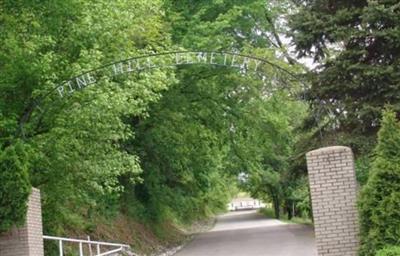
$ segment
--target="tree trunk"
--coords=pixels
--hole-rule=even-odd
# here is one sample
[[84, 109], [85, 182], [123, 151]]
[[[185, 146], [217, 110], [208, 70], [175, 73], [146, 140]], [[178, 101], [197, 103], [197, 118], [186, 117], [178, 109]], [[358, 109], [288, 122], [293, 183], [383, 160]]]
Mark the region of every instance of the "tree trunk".
[[279, 200], [277, 196], [273, 196], [273, 203], [275, 215], [275, 218], [280, 219], [280, 205]]
[[293, 202], [289, 201], [286, 203], [286, 207], [288, 218], [288, 220], [291, 220], [294, 214], [292, 207], [292, 203]]

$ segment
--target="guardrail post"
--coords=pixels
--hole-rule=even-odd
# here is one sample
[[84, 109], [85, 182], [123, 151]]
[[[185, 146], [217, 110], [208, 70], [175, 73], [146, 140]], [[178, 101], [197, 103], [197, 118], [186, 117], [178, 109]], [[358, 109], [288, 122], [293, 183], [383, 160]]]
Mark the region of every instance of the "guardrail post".
[[62, 240], [59, 240], [59, 255], [62, 256], [63, 256], [63, 245]]
[[[92, 248], [92, 244], [90, 243], [88, 244], [89, 254], [91, 256], [93, 256]], [[90, 236], [87, 236], [89, 242], [90, 240], [91, 242]]]
[[82, 242], [79, 242], [79, 255], [82, 256], [83, 256], [83, 249]]

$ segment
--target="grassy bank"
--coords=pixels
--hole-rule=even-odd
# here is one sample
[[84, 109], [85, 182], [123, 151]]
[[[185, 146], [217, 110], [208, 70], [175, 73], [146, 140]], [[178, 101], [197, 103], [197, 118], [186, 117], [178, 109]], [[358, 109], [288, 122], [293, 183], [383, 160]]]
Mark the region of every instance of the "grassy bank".
[[[281, 218], [279, 220], [286, 223], [300, 224], [307, 225], [313, 225], [312, 220], [308, 218], [298, 217], [294, 217], [289, 220], [286, 214], [281, 214]], [[259, 210], [260, 213], [267, 217], [276, 219], [275, 214], [273, 209], [266, 207], [268, 208], [263, 208]]]
[[[82, 230], [78, 229], [74, 229], [66, 230], [66, 237], [81, 239], [87, 239], [89, 235], [92, 241], [102, 241], [129, 244], [134, 252], [140, 255], [159, 255], [171, 250], [184, 244], [192, 238], [194, 234], [206, 231], [214, 225], [214, 219], [209, 219], [195, 222], [190, 225], [179, 225], [175, 223], [162, 223], [158, 224], [154, 223], [144, 224], [141, 220], [136, 220], [125, 215], [121, 214], [111, 220], [107, 220], [99, 217], [91, 223], [97, 223], [89, 229]], [[48, 256], [58, 255], [58, 245], [53, 241], [45, 241], [45, 255]], [[64, 255], [76, 255], [77, 249], [75, 245], [71, 244], [64, 244]], [[89, 248], [84, 248], [85, 251]]]

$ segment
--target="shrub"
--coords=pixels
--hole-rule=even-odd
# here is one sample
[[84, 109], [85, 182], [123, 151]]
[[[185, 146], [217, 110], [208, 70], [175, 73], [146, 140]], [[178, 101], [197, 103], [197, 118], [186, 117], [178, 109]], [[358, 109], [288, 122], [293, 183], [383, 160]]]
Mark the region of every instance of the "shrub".
[[361, 242], [360, 255], [365, 256], [374, 256], [378, 250], [388, 245], [396, 245], [400, 237], [400, 141], [400, 123], [396, 120], [396, 116], [393, 111], [387, 110], [384, 114], [381, 128], [378, 134], [378, 143], [375, 149], [372, 165], [367, 183], [363, 188], [360, 195], [359, 203], [361, 231]]
[[28, 168], [26, 162], [26, 155], [24, 148], [21, 144], [16, 144], [18, 145], [8, 147], [0, 153], [0, 233], [8, 230], [14, 225], [19, 226], [23, 224], [25, 219], [27, 208], [27, 202], [30, 192], [31, 186], [29, 181]]
[[400, 254], [400, 246], [390, 246], [388, 247], [387, 247], [378, 251], [379, 252], [375, 255], [378, 256], [399, 256]]

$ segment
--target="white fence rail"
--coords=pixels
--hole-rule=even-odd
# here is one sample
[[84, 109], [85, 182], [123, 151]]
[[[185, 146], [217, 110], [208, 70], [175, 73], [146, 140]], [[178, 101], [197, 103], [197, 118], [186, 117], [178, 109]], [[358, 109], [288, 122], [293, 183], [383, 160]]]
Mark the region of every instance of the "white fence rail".
[[255, 200], [249, 200], [243, 199], [245, 200], [236, 199], [236, 200], [229, 203], [227, 207], [229, 211], [243, 210], [250, 209], [256, 209], [263, 208], [267, 205], [266, 204], [259, 200], [253, 199]]
[[[79, 256], [84, 256], [84, 246], [87, 246], [89, 252], [89, 256], [108, 256], [115, 255], [120, 252], [130, 252], [130, 246], [125, 244], [112, 243], [95, 241], [91, 241], [88, 236], [88, 240], [76, 239], [67, 238], [61, 237], [47, 236], [43, 236], [43, 240], [52, 240], [58, 243], [59, 252], [59, 256], [64, 256], [64, 243], [71, 243], [78, 244]], [[92, 246], [94, 247], [96, 252], [93, 252]], [[128, 255], [134, 255], [136, 254], [130, 253]]]

